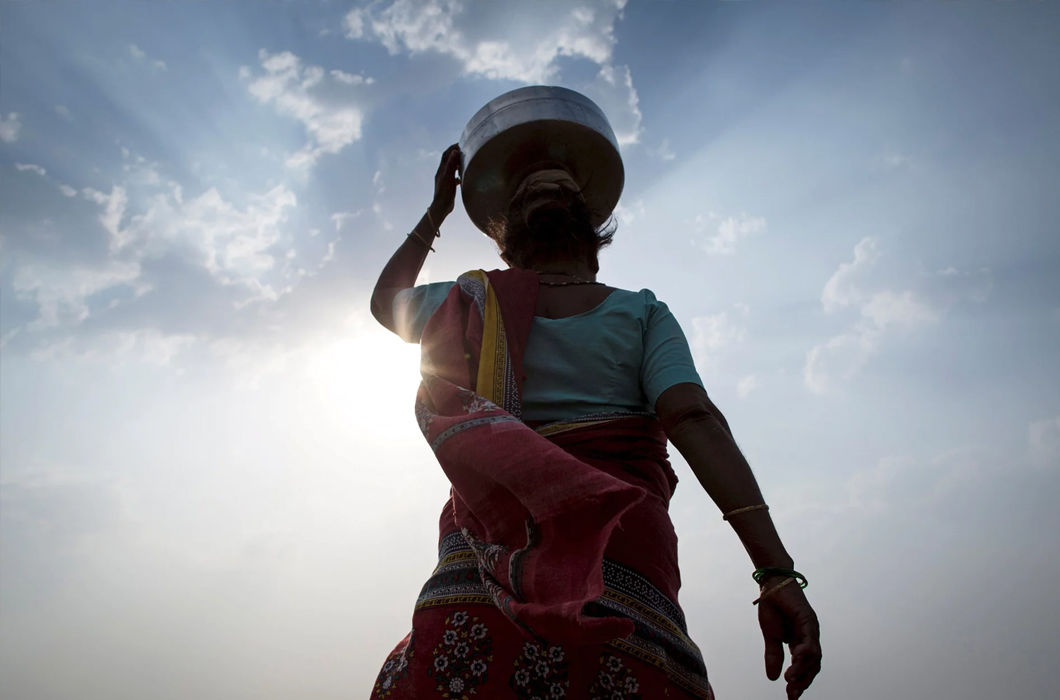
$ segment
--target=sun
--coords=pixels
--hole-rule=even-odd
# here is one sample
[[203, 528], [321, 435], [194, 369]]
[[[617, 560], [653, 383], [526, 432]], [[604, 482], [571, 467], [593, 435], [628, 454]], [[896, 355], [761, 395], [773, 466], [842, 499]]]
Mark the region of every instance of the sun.
[[419, 345], [407, 343], [373, 323], [355, 323], [346, 333], [318, 344], [310, 352], [305, 365], [306, 388], [314, 393], [320, 420], [335, 421], [349, 428], [356, 425], [371, 425], [377, 435], [392, 435], [395, 431], [404, 433], [412, 422], [413, 402], [419, 382]]

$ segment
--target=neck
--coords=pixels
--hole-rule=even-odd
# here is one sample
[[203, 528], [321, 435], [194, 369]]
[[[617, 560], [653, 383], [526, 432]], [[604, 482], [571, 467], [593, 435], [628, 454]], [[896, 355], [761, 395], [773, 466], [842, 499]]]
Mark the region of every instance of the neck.
[[567, 261], [565, 262], [557, 262], [543, 263], [534, 265], [529, 269], [542, 275], [553, 275], [571, 277], [586, 280], [595, 280], [596, 275], [585, 262], [577, 262]]

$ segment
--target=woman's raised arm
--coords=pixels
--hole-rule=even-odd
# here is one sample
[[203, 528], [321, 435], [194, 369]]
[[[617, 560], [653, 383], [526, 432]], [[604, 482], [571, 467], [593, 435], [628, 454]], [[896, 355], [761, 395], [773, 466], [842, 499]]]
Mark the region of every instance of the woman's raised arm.
[[[750, 467], [737, 446], [722, 414], [699, 385], [686, 382], [669, 388], [656, 401], [656, 411], [671, 441], [685, 459], [704, 488], [722, 512], [731, 514], [728, 520], [746, 549], [755, 568], [793, 569], [793, 561], [785, 549], [766, 508], [748, 509], [765, 503]], [[764, 636], [766, 674], [772, 681], [779, 677], [784, 658], [783, 643], [790, 645], [791, 665], [785, 674], [789, 700], [799, 697], [820, 670], [821, 658], [818, 619], [798, 584], [775, 587], [787, 579], [782, 576], [762, 579], [763, 595], [758, 606], [759, 622]]]
[[458, 171], [460, 160], [460, 149], [454, 144], [443, 153], [436, 175], [434, 199], [423, 216], [385, 265], [377, 281], [371, 297], [371, 312], [378, 322], [391, 331], [396, 332], [393, 316], [393, 301], [398, 292], [414, 286], [427, 254], [430, 250], [438, 233], [438, 228], [454, 207], [456, 187], [459, 183]]

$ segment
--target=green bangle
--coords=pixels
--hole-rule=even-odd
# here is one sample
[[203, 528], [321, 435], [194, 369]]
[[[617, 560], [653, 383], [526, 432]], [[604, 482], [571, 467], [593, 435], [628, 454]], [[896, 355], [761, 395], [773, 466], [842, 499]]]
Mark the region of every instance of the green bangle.
[[792, 569], [770, 567], [758, 568], [753, 572], [752, 577], [757, 584], [762, 585], [762, 581], [769, 576], [782, 576], [792, 578], [799, 584], [800, 588], [805, 589], [808, 585], [808, 581], [804, 575], [799, 572]]

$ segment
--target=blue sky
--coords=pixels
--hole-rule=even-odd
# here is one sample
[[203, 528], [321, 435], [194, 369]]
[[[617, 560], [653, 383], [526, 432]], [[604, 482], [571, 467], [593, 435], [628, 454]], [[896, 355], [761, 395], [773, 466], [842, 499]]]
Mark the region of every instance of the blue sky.
[[[0, 56], [0, 556], [0, 691], [6, 697], [346, 697], [366, 694], [385, 653], [407, 631], [413, 599], [433, 565], [436, 515], [448, 487], [411, 419], [418, 351], [377, 328], [366, 309], [378, 269], [428, 205], [437, 158], [482, 103], [521, 84], [560, 84], [582, 91], [604, 107], [620, 139], [627, 174], [614, 246], [602, 255], [601, 279], [618, 287], [652, 289], [676, 311], [709, 391], [726, 413], [756, 472], [823, 621], [825, 664], [813, 697], [1045, 698], [1060, 640], [1060, 615], [1048, 582], [1060, 575], [1055, 500], [1060, 491], [1060, 207], [1054, 194], [1060, 181], [1060, 13], [1051, 3], [477, 2], [2, 2]], [[720, 698], [781, 696], [763, 677], [747, 559], [678, 456], [681, 485], [673, 504], [683, 567], [682, 602]], [[458, 206], [423, 274], [426, 282], [501, 263]]]

